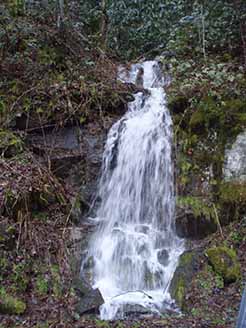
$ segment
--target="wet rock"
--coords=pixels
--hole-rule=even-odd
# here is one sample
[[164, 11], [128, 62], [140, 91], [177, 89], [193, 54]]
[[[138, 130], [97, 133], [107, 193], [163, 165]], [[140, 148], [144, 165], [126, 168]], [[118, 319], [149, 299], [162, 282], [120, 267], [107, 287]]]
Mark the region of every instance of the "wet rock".
[[135, 227], [135, 231], [140, 233], [147, 234], [148, 234], [149, 230], [150, 229], [148, 225], [139, 225]]
[[215, 247], [207, 249], [206, 254], [208, 258], [209, 263], [211, 264], [215, 272], [219, 274], [223, 278], [224, 282], [229, 284], [230, 283], [237, 281], [241, 277], [240, 266], [236, 253], [232, 248], [229, 248], [225, 246], [221, 246], [219, 247]]
[[200, 214], [201, 215], [196, 215], [192, 209], [188, 206], [183, 206], [181, 207], [177, 207], [176, 212], [176, 220], [175, 222], [177, 235], [182, 238], [196, 239], [200, 239], [205, 237], [212, 233], [216, 232], [217, 228], [217, 225], [215, 221], [214, 217], [204, 215]]
[[164, 266], [166, 266], [168, 264], [169, 260], [169, 255], [167, 250], [165, 249], [161, 249], [163, 250], [158, 251], [157, 257], [159, 262], [160, 263]]
[[232, 180], [237, 181], [246, 181], [246, 131], [242, 132], [244, 133], [239, 134], [236, 140], [233, 144], [230, 149], [228, 148], [225, 152], [224, 174], [224, 177], [226, 181]]
[[121, 309], [124, 314], [128, 316], [137, 315], [142, 314], [140, 315], [151, 313], [148, 309], [143, 306], [136, 304], [125, 304], [122, 309]]
[[185, 306], [186, 294], [189, 286], [195, 273], [198, 269], [198, 260], [201, 255], [197, 252], [193, 251], [186, 251], [180, 256], [179, 263], [175, 271], [173, 278], [171, 282], [169, 291], [171, 296], [175, 301], [177, 305], [181, 310], [185, 310], [186, 304]]
[[138, 245], [137, 250], [138, 254], [143, 257], [147, 258], [150, 254], [149, 255], [149, 250], [148, 245], [144, 243], [145, 244]]
[[80, 275], [82, 280], [84, 284], [85, 285], [89, 287], [93, 285], [93, 275], [94, 259], [91, 255], [89, 258], [86, 250], [84, 256], [83, 254], [81, 269]]
[[[70, 258], [70, 265], [72, 272], [73, 279], [72, 284], [78, 298], [78, 301], [76, 305], [76, 312], [80, 314], [87, 313], [97, 313], [99, 308], [104, 302], [101, 295], [99, 290], [92, 288], [92, 281], [91, 270], [93, 266], [93, 258], [88, 256], [88, 244], [92, 234], [95, 228], [95, 225], [89, 223], [83, 222], [83, 225], [79, 227], [74, 227], [71, 231], [69, 250], [71, 255]], [[80, 270], [83, 263], [83, 271]]]
[[76, 312], [80, 314], [89, 313], [97, 313], [99, 312], [99, 308], [104, 302], [103, 298], [99, 290], [100, 289], [93, 289], [84, 282], [83, 280], [77, 279], [77, 280], [74, 284], [74, 288], [76, 292], [79, 297], [79, 301], [76, 306]]
[[77, 227], [73, 227], [71, 230], [70, 239], [68, 244], [70, 255], [71, 253], [70, 260], [70, 265], [72, 272], [73, 276], [77, 281], [77, 277], [81, 276], [80, 275], [82, 262], [87, 259], [87, 252], [88, 244], [92, 234], [93, 234], [95, 227], [96, 226], [88, 223], [90, 222], [84, 222], [82, 226]]
[[90, 208], [90, 204], [85, 201], [82, 196], [82, 193], [78, 192], [78, 193], [74, 199], [72, 200], [71, 219], [73, 223], [78, 224], [83, 216], [87, 213], [88, 213]]

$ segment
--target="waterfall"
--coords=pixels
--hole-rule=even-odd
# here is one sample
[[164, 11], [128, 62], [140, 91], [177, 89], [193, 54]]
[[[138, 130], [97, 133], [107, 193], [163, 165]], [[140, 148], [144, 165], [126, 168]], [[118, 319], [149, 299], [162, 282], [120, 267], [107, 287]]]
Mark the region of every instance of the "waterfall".
[[[180, 255], [183, 251], [183, 241], [177, 237], [174, 228], [175, 212], [174, 179], [172, 157], [172, 120], [166, 105], [165, 94], [163, 89], [164, 79], [158, 63], [154, 61], [148, 61], [141, 64], [132, 65], [130, 72], [120, 69], [120, 80], [143, 85], [144, 90], [135, 94], [135, 100], [129, 104], [127, 113], [113, 126], [109, 132], [104, 153], [102, 174], [99, 187], [98, 196], [100, 200], [96, 215], [99, 223], [96, 231], [90, 242], [87, 258], [93, 258], [93, 287], [100, 290], [105, 302], [100, 309], [101, 319], [109, 320], [122, 317], [129, 308], [136, 306], [148, 309], [149, 311], [159, 313], [172, 304], [168, 289]], [[85, 260], [82, 266], [82, 273]]]

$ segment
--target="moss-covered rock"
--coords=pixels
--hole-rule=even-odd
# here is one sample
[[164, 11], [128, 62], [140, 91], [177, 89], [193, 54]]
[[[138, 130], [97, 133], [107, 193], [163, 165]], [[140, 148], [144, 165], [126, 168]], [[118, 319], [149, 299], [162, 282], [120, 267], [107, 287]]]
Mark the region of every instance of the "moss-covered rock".
[[174, 274], [170, 287], [170, 292], [171, 296], [176, 302], [180, 309], [185, 310], [185, 301], [186, 293], [195, 271], [197, 270], [197, 260], [199, 255], [197, 252], [193, 251], [186, 251], [180, 257], [178, 266]]
[[225, 283], [231, 283], [237, 281], [241, 276], [240, 268], [240, 264], [237, 257], [236, 252], [232, 249], [225, 246], [218, 246], [220, 247], [215, 247], [207, 249], [206, 254], [208, 258], [209, 263], [211, 264], [215, 272], [222, 276], [223, 279]]
[[0, 289], [0, 313], [5, 314], [15, 314], [19, 315], [24, 313], [26, 309], [26, 304], [21, 300], [8, 294], [4, 289]]

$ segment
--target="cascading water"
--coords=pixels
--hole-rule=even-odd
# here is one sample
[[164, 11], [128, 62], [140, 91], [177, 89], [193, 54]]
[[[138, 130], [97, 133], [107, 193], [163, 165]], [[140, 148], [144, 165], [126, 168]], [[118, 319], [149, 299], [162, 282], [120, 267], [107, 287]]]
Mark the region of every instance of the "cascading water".
[[[126, 82], [141, 83], [146, 91], [137, 93], [133, 102], [129, 104], [128, 112], [112, 127], [109, 133], [104, 154], [103, 169], [99, 190], [100, 205], [97, 211], [97, 218], [99, 225], [90, 243], [87, 258], [93, 258], [93, 287], [99, 288], [105, 301], [100, 309], [101, 319], [109, 320], [124, 316], [127, 308], [139, 305], [153, 312], [159, 312], [172, 303], [168, 290], [170, 282], [177, 264], [179, 256], [183, 251], [183, 241], [176, 236], [174, 228], [174, 213], [175, 207], [173, 165], [171, 157], [172, 147], [172, 121], [166, 105], [163, 87], [164, 80], [157, 62], [153, 61], [148, 61], [141, 64], [133, 65], [130, 72], [121, 71], [120, 78]], [[84, 264], [82, 262], [82, 274]]]

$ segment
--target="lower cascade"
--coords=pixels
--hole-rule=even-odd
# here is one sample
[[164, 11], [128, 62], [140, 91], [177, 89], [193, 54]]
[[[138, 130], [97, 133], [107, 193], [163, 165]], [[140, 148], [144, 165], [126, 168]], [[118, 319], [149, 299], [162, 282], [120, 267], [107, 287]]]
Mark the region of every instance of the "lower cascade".
[[100, 319], [109, 320], [123, 317], [130, 312], [137, 312], [140, 308], [155, 313], [160, 313], [173, 305], [168, 289], [180, 256], [184, 249], [183, 241], [177, 237], [174, 226], [175, 212], [174, 174], [172, 159], [172, 120], [166, 105], [164, 89], [164, 79], [157, 61], [147, 61], [140, 64], [132, 65], [130, 72], [120, 69], [120, 79], [143, 87], [143, 91], [136, 94], [134, 101], [129, 104], [127, 113], [116, 123], [112, 127], [109, 132], [104, 153], [102, 173], [98, 193], [99, 203], [94, 220], [99, 224], [90, 242], [86, 259], [83, 260], [81, 270], [82, 276], [89, 259], [93, 264], [91, 268], [93, 288], [99, 288], [105, 302], [100, 308]]

